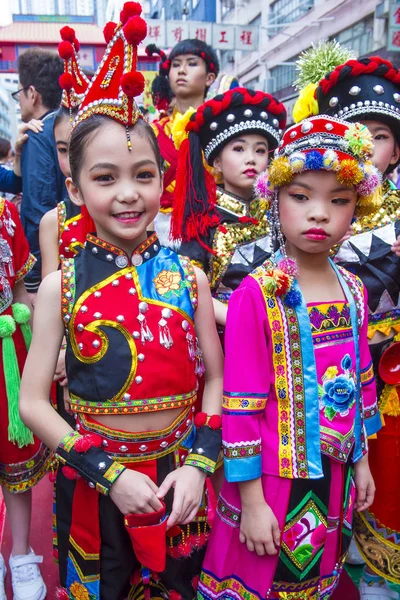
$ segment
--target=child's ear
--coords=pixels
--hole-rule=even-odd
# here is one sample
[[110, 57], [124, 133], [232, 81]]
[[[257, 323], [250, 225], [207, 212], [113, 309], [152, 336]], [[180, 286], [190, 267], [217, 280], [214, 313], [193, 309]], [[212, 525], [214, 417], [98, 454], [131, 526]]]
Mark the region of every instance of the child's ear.
[[207, 75], [206, 80], [206, 85], [208, 89], [214, 82], [216, 78], [216, 74], [214, 73], [209, 72]]
[[65, 182], [69, 197], [74, 204], [78, 206], [83, 206], [84, 202], [80, 192], [77, 186], [73, 182], [71, 177], [68, 177]]
[[389, 164], [396, 164], [400, 158], [400, 149], [398, 144], [396, 141], [394, 148], [392, 156]]
[[221, 173], [222, 172], [221, 165], [221, 160], [220, 156], [221, 155], [217, 156], [213, 162], [213, 167], [216, 171]]

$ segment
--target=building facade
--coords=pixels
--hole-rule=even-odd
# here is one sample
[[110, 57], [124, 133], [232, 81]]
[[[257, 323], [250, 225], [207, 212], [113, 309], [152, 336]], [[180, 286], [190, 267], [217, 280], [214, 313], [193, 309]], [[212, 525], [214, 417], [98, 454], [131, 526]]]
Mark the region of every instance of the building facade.
[[9, 109], [10, 100], [9, 95], [5, 87], [0, 80], [0, 137], [5, 138], [10, 140], [12, 136]]
[[85, 16], [90, 17], [94, 22], [102, 28], [106, 21], [107, 6], [110, 0], [8, 0], [12, 14], [19, 15], [32, 15]]
[[357, 1], [349, 0], [218, 0], [219, 19], [226, 23], [253, 24], [260, 23], [259, 50], [251, 53], [231, 52], [221, 58], [223, 70], [235, 74], [243, 85], [272, 93], [284, 102], [290, 114], [297, 95], [292, 83], [296, 77], [295, 72], [295, 63], [300, 53], [309, 48], [312, 42], [325, 39], [334, 39], [353, 50], [356, 56], [376, 54], [391, 59], [395, 64], [400, 62], [400, 55], [395, 52], [391, 54], [387, 52], [387, 34], [389, 1], [369, 0]]

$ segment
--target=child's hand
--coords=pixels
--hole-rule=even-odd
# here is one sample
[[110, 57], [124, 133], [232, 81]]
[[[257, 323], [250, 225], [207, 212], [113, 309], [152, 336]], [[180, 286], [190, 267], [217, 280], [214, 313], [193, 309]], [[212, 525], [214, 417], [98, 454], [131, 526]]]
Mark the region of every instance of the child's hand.
[[375, 484], [369, 467], [367, 454], [356, 463], [354, 467], [354, 476], [357, 494], [356, 493], [355, 509], [359, 512], [363, 511], [370, 507], [373, 502], [375, 493]]
[[280, 531], [278, 522], [271, 508], [265, 502], [255, 505], [253, 504], [249, 509], [243, 508], [241, 518], [239, 542], [246, 543], [247, 547], [250, 552], [255, 552], [260, 556], [267, 555], [276, 555], [280, 544]]
[[195, 467], [189, 466], [183, 466], [168, 474], [158, 490], [157, 497], [161, 499], [165, 497], [170, 488], [174, 487], [174, 497], [172, 511], [168, 519], [167, 526], [169, 528], [178, 523], [185, 524], [192, 522], [196, 515], [199, 508], [202, 497], [206, 473]]
[[65, 348], [60, 350], [60, 351], [53, 380], [59, 383], [63, 387], [67, 385], [68, 381], [67, 382], [65, 363]]
[[120, 511], [125, 515], [132, 513], [138, 514], [155, 512], [161, 509], [162, 505], [156, 495], [158, 491], [157, 485], [146, 475], [130, 470], [126, 469], [117, 479], [111, 488], [109, 495]]
[[391, 250], [395, 255], [400, 257], [400, 235], [393, 244], [391, 248]]

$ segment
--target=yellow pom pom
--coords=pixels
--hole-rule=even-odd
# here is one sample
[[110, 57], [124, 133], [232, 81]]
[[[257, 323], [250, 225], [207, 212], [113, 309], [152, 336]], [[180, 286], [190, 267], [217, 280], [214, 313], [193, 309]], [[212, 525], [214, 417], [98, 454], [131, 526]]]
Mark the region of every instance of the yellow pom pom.
[[178, 151], [182, 143], [188, 136], [188, 132], [186, 132], [186, 127], [190, 120], [191, 115], [196, 111], [191, 107], [183, 114], [176, 113], [173, 123], [171, 127], [171, 133], [174, 144]]
[[383, 203], [383, 195], [381, 186], [378, 186], [374, 193], [373, 193], [368, 196], [359, 196], [356, 208], [356, 217], [359, 218], [375, 213], [379, 209]]
[[299, 97], [296, 102], [293, 109], [293, 120], [297, 123], [311, 116], [319, 114], [319, 109], [318, 104], [315, 98], [315, 91], [317, 87], [317, 84], [309, 83], [306, 87], [301, 90], [299, 94]]
[[359, 166], [357, 161], [352, 159], [346, 159], [341, 162], [340, 167], [337, 173], [337, 178], [339, 182], [344, 185], [356, 185], [361, 182], [364, 177], [364, 174], [362, 170]]
[[290, 165], [289, 160], [285, 157], [278, 157], [272, 161], [268, 171], [269, 173], [269, 178], [272, 186], [278, 188], [289, 184], [291, 181], [294, 175], [292, 167]]

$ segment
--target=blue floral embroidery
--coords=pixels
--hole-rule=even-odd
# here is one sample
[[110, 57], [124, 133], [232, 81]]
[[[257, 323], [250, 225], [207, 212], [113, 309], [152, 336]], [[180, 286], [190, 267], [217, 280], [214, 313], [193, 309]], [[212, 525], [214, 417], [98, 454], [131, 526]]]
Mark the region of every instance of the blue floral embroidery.
[[355, 401], [355, 396], [356, 388], [353, 375], [349, 372], [352, 366], [352, 359], [347, 353], [340, 362], [344, 373], [339, 375], [337, 367], [329, 367], [326, 371], [322, 378], [323, 386], [319, 385], [319, 392], [321, 408], [324, 407], [324, 414], [331, 422], [337, 414], [343, 417], [348, 415], [350, 409], [353, 405]]

